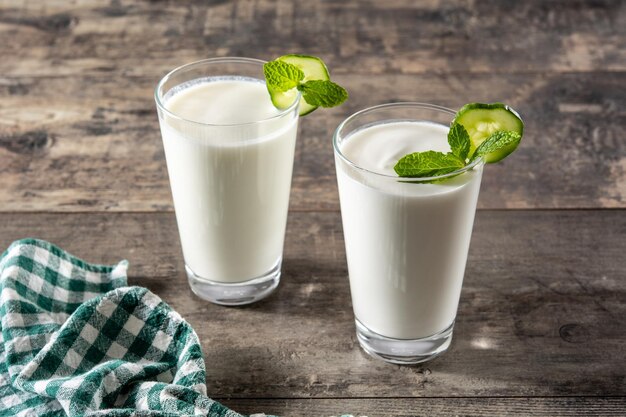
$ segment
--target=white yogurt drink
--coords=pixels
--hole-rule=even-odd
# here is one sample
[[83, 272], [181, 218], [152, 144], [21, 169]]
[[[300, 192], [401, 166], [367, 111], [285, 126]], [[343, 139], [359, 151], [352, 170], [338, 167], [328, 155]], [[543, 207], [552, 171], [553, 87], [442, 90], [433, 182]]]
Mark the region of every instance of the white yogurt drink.
[[208, 76], [186, 79], [167, 90], [161, 98], [160, 121], [163, 143], [185, 264], [192, 289], [202, 297], [221, 304], [245, 304], [262, 298], [275, 288], [279, 280], [297, 129], [297, 104], [284, 111], [276, 109], [270, 99], [264, 81], [254, 77], [210, 72]]
[[[423, 110], [418, 104], [397, 104], [379, 107], [380, 117], [376, 118], [377, 108], [370, 109], [347, 120], [339, 129], [335, 137], [336, 165], [352, 300], [359, 340], [367, 352], [394, 363], [414, 363], [424, 361], [444, 351], [449, 345], [461, 290], [482, 173], [482, 161], [437, 181], [398, 177], [393, 168], [399, 159], [406, 154], [431, 150], [445, 152], [451, 151], [447, 142], [448, 125], [442, 122], [452, 120], [454, 113], [431, 106]], [[403, 117], [393, 117], [394, 107], [400, 107]], [[366, 119], [360, 124], [359, 117]]]

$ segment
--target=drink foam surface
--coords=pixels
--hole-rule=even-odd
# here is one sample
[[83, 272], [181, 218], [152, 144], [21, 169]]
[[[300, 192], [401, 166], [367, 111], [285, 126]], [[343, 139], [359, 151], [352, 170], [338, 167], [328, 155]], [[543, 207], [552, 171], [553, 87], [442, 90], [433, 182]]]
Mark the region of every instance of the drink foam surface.
[[194, 80], [180, 85], [171, 90], [165, 97], [165, 107], [171, 112], [184, 119], [200, 123], [222, 125], [248, 123], [267, 119], [279, 114], [280, 110], [276, 109], [272, 103], [264, 82], [258, 79], [245, 77], [207, 77]]
[[449, 152], [450, 148], [447, 141], [448, 127], [440, 124], [422, 121], [395, 121], [388, 123], [383, 123], [363, 128], [354, 132], [341, 143], [341, 153], [350, 161], [357, 166], [376, 173], [388, 175], [397, 176], [393, 168], [400, 158], [414, 152], [434, 151]]

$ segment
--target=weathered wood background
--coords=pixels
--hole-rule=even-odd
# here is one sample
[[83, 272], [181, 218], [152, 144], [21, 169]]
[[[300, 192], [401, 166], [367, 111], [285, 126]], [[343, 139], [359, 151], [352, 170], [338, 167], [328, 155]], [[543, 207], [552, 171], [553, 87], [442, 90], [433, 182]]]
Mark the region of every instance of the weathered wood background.
[[[348, 412], [372, 415], [625, 415], [626, 406], [626, 78], [626, 4], [623, 0], [483, 1], [269, 1], [17, 1], [0, 0], [0, 246], [5, 247], [14, 239], [29, 236], [45, 238], [95, 263], [130, 259], [131, 282], [154, 290], [191, 322], [201, 337], [208, 365], [208, 393], [241, 413], [261, 411], [288, 416], [321, 416]], [[504, 101], [516, 107], [526, 119], [526, 135], [518, 152], [504, 163], [486, 168], [452, 349], [442, 357], [423, 366], [401, 367], [372, 360], [361, 352], [355, 339], [330, 140], [333, 130], [348, 113], [378, 103], [405, 100], [430, 102], [456, 108], [468, 101]], [[352, 98], [341, 108], [317, 112], [301, 121], [295, 164], [282, 284], [276, 295], [247, 308], [223, 308], [200, 301], [187, 289], [152, 92], [159, 78], [177, 65], [206, 57], [235, 55], [270, 59], [290, 51], [323, 56], [336, 79], [348, 88]]]

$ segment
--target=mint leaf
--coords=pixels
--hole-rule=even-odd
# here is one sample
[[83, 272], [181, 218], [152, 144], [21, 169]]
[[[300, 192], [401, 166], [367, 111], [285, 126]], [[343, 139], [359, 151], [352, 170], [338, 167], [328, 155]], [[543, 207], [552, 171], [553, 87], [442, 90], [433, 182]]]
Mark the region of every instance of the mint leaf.
[[450, 146], [452, 153], [459, 158], [464, 161], [465, 161], [468, 156], [469, 151], [470, 147], [470, 140], [469, 135], [467, 131], [464, 126], [459, 123], [453, 122], [450, 127], [448, 135], [448, 142]]
[[480, 157], [485, 156], [486, 162], [496, 162], [502, 159], [516, 149], [521, 140], [521, 136], [518, 132], [512, 131], [496, 131], [478, 146], [471, 158], [472, 161]]
[[333, 107], [341, 104], [348, 98], [348, 94], [346, 90], [337, 84], [327, 80], [311, 80], [299, 85], [298, 88], [302, 93], [304, 100], [309, 104], [314, 106], [329, 107]]
[[394, 167], [394, 171], [401, 177], [429, 177], [443, 175], [465, 167], [465, 162], [455, 155], [451, 153], [444, 154], [443, 152], [429, 151], [425, 152], [417, 152], [406, 155], [399, 160]]
[[268, 89], [281, 92], [285, 92], [298, 86], [305, 76], [303, 71], [294, 65], [280, 61], [271, 61], [264, 64], [263, 69], [266, 82]]

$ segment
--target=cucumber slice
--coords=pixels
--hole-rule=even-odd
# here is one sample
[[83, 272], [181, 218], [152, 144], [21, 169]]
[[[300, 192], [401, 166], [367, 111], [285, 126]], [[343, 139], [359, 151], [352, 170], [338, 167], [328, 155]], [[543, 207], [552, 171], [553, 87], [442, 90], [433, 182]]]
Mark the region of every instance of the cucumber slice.
[[289, 54], [291, 55], [284, 55], [276, 59], [291, 64], [301, 69], [305, 75], [304, 81], [315, 80], [329, 80], [330, 76], [327, 68], [323, 61], [317, 57], [305, 55]]
[[[524, 124], [518, 113], [513, 109], [506, 105], [501, 103], [493, 103], [489, 104], [479, 103], [472, 103], [464, 106], [459, 110], [453, 122], [456, 122], [464, 126], [469, 135], [471, 144], [469, 154], [472, 155], [478, 146], [492, 134], [497, 131], [514, 131], [523, 136]], [[497, 162], [507, 156], [517, 148], [517, 143], [484, 156], [487, 163]]]
[[[274, 106], [279, 109], [285, 109], [292, 105], [297, 95], [297, 90], [295, 88], [285, 92], [274, 90], [268, 87], [268, 92], [269, 90], [271, 100]], [[301, 116], [302, 108], [302, 102], [301, 100], [299, 110]]]
[[[304, 82], [311, 80], [329, 80], [330, 76], [327, 68], [323, 61], [316, 57], [312, 56], [291, 54], [282, 56], [276, 59], [294, 65], [301, 69], [305, 75]], [[297, 88], [284, 92], [275, 91], [269, 90], [272, 102], [277, 108], [282, 109], [289, 107], [293, 102], [297, 94]], [[318, 106], [309, 105], [302, 97], [299, 106], [299, 115], [303, 116], [315, 110]]]

